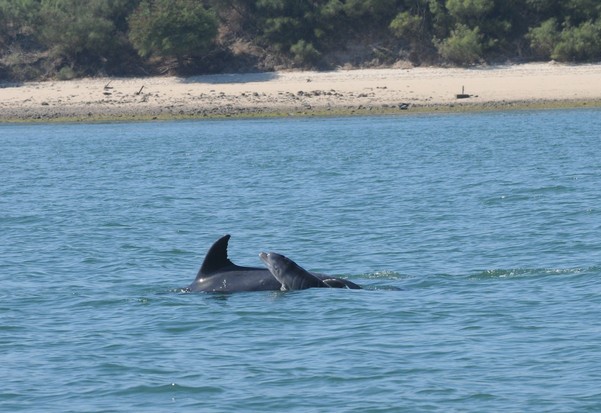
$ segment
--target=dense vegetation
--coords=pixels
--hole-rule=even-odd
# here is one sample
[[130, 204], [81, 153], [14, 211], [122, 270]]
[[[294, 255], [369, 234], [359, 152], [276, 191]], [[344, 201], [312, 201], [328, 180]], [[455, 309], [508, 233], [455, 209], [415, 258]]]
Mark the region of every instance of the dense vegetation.
[[544, 60], [552, 59], [569, 62], [601, 61], [601, 0], [171, 0], [0, 0], [0, 79], [18, 80], [55, 77], [61, 79], [93, 75], [132, 75], [170, 73], [192, 74], [225, 71], [269, 70], [294, 67], [326, 69], [341, 66], [363, 66], [390, 65], [400, 61], [422, 64], [468, 65], [489, 62]]

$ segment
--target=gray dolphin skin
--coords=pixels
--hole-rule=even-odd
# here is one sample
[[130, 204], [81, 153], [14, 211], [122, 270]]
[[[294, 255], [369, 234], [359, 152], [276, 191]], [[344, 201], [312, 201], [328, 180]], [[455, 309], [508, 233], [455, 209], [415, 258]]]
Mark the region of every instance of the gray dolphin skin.
[[260, 252], [259, 256], [271, 273], [281, 284], [281, 291], [301, 290], [311, 288], [338, 288], [361, 289], [361, 287], [351, 282], [337, 278], [320, 277], [309, 272], [284, 255], [273, 252], [268, 253]]
[[188, 286], [187, 290], [194, 292], [224, 292], [226, 293], [244, 291], [255, 291], [278, 290], [281, 288], [281, 284], [273, 277], [269, 271], [264, 268], [256, 267], [245, 267], [236, 265], [229, 260], [227, 250], [229, 240], [231, 236], [229, 234], [220, 238], [210, 247], [194, 281]]
[[281, 291], [299, 290], [311, 288], [329, 288], [323, 281], [307, 271], [285, 256], [272, 252], [269, 253], [261, 252], [259, 256], [271, 273], [281, 284]]
[[[272, 274], [268, 269], [260, 267], [248, 267], [238, 266], [229, 260], [227, 250], [230, 237], [229, 233], [218, 239], [209, 249], [195, 279], [185, 290], [192, 292], [220, 292], [227, 293], [247, 291], [276, 291], [282, 289], [282, 285]], [[358, 285], [347, 280], [325, 276], [320, 274], [312, 274], [329, 282], [336, 283], [345, 288], [360, 289]]]

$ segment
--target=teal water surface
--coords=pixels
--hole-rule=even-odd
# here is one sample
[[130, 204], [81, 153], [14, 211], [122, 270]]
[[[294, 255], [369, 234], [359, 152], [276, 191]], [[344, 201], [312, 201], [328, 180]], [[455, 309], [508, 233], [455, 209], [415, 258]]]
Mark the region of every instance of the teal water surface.
[[[0, 125], [0, 411], [87, 412], [145, 411], [260, 412], [601, 412], [601, 111], [580, 110], [388, 117], [162, 122], [102, 124]], [[240, 265], [262, 266], [257, 254], [265, 249], [283, 253], [308, 269], [348, 278], [364, 286], [364, 290], [313, 289], [304, 291], [221, 294], [186, 293], [181, 289], [192, 281], [209, 246], [224, 233], [231, 233], [230, 258]]]

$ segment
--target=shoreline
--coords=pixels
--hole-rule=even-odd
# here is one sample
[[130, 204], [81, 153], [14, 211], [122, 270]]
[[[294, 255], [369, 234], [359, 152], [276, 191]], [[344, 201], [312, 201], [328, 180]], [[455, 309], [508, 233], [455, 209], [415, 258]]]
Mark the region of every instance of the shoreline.
[[60, 113], [30, 113], [15, 116], [0, 114], [0, 124], [59, 123], [86, 123], [159, 121], [182, 120], [256, 119], [289, 118], [375, 116], [397, 116], [439, 114], [492, 112], [513, 111], [544, 110], [569, 110], [601, 108], [601, 99], [597, 100], [556, 100], [550, 101], [544, 100], [494, 102], [485, 104], [465, 103], [442, 105], [412, 106], [406, 110], [393, 107], [345, 107], [319, 110], [314, 108], [310, 110], [279, 110], [239, 109], [224, 111], [215, 110], [208, 114], [186, 113], [174, 113], [166, 111], [159, 113], [143, 113], [122, 111], [98, 114]]
[[557, 109], [601, 107], [601, 64], [573, 65], [556, 64], [552, 62], [462, 69], [452, 68], [399, 68], [343, 70], [328, 72], [281, 72], [209, 75], [186, 78], [170, 77], [126, 78], [97, 78], [62, 81], [29, 82], [21, 84], [0, 84], [0, 122], [83, 122], [188, 119], [250, 118], [371, 115], [460, 112], [531, 109]]

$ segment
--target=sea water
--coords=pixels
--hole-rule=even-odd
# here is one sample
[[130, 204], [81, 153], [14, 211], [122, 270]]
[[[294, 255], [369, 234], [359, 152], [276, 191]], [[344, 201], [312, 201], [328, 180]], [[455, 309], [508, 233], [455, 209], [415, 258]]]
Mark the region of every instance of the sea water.
[[[0, 411], [15, 412], [184, 412], [601, 412], [601, 110], [576, 110], [372, 117], [87, 124], [0, 124]], [[307, 269], [351, 279], [365, 290], [317, 289], [288, 292], [252, 292], [231, 294], [185, 293], [211, 244], [225, 233], [231, 234], [229, 257], [239, 265], [262, 266], [257, 254], [267, 250], [285, 254]]]

